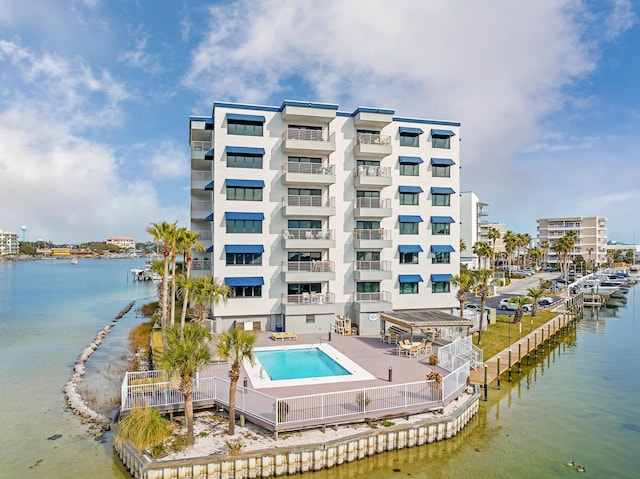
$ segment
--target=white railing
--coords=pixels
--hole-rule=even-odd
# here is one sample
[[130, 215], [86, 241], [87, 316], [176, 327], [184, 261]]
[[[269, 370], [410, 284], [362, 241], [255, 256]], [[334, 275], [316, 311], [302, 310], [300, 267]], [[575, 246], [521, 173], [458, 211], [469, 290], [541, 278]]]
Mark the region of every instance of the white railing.
[[211, 202], [207, 200], [192, 200], [191, 203], [191, 211], [211, 210]]
[[355, 229], [355, 238], [362, 240], [390, 240], [390, 235], [391, 231], [380, 228], [378, 229]]
[[302, 293], [300, 294], [283, 294], [283, 303], [288, 304], [335, 304], [335, 293]]
[[366, 197], [362, 197], [360, 198], [356, 198], [356, 208], [376, 208], [391, 209], [391, 200], [389, 199], [376, 198]]
[[212, 149], [212, 142], [210, 141], [192, 141], [191, 144], [191, 151], [194, 152], [198, 152], [202, 151], [206, 152]]
[[366, 177], [391, 177], [391, 167], [371, 166], [366, 166], [362, 165], [355, 168], [354, 171], [355, 176]]
[[313, 207], [334, 207], [335, 203], [335, 197], [328, 197], [312, 195], [290, 195], [283, 197], [283, 205], [286, 206]]
[[359, 144], [387, 145], [391, 145], [391, 137], [387, 135], [384, 135], [372, 133], [358, 133], [357, 140]]
[[371, 301], [376, 301], [391, 302], [391, 293], [387, 291], [382, 291], [378, 292], [356, 292], [356, 301], [362, 302]]
[[198, 234], [197, 239], [206, 241], [212, 239], [212, 235], [211, 231], [193, 231]]
[[[460, 395], [466, 386], [470, 371], [468, 363], [456, 358], [452, 362], [454, 369], [443, 377], [440, 387], [432, 380], [401, 384], [282, 398], [278, 398], [238, 385], [236, 389], [236, 411], [260, 420], [276, 429], [288, 429], [277, 426], [284, 424], [294, 426], [300, 423], [324, 425], [348, 416], [364, 417], [373, 413], [398, 413], [413, 407], [439, 409]], [[178, 388], [178, 380], [166, 381], [166, 377], [157, 370], [138, 373], [127, 373], [122, 384], [122, 396], [121, 411], [128, 411], [137, 406], [162, 407], [176, 407], [183, 404], [183, 397]], [[210, 376], [194, 380], [193, 400], [195, 404], [216, 404], [224, 406], [229, 405], [229, 380]], [[132, 380], [141, 384], [131, 384]]]
[[467, 336], [463, 338], [460, 338], [453, 342], [442, 346], [438, 348], [438, 364], [442, 367], [448, 370], [454, 370], [453, 366], [456, 358], [470, 363], [470, 367], [474, 369], [483, 364], [483, 351], [472, 343], [472, 336]]
[[312, 260], [310, 261], [284, 261], [282, 264], [283, 271], [288, 272], [335, 272], [334, 261], [328, 261]]
[[358, 260], [355, 263], [355, 270], [360, 271], [391, 271], [391, 262], [387, 260], [366, 261]]
[[210, 171], [192, 171], [191, 176], [191, 180], [194, 181], [206, 181], [211, 180], [212, 176]]
[[299, 173], [319, 175], [330, 175], [334, 174], [334, 165], [325, 165], [318, 163], [287, 162], [283, 165], [283, 169], [285, 173]]
[[283, 238], [287, 240], [295, 239], [296, 240], [304, 239], [307, 240], [330, 240], [334, 238], [334, 230], [329, 230], [309, 228], [296, 228], [292, 229], [283, 229]]
[[299, 128], [287, 128], [283, 134], [283, 141], [290, 140], [314, 141], [323, 142], [335, 142], [335, 133], [324, 130], [314, 130]]
[[211, 261], [208, 259], [196, 259], [198, 260], [193, 260], [193, 262], [191, 268], [194, 271], [206, 271], [210, 270], [211, 265]]

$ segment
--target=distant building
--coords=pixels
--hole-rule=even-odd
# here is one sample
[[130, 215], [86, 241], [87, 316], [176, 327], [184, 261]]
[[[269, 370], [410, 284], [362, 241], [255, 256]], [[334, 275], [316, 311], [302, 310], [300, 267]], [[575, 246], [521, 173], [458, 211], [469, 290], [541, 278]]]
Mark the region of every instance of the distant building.
[[487, 241], [482, 239], [483, 225], [487, 223], [485, 218], [488, 214], [484, 209], [489, 204], [481, 202], [476, 193], [469, 191], [460, 193], [460, 239], [466, 244], [466, 249], [462, 250], [460, 254], [460, 262], [467, 265], [468, 269], [474, 269], [478, 267], [478, 259], [476, 255], [472, 253], [474, 245], [479, 241]]
[[[597, 265], [607, 263], [607, 254], [606, 217], [579, 217], [542, 218], [537, 220], [538, 238], [539, 244], [547, 240], [550, 245], [570, 231], [576, 231], [577, 240], [573, 249], [570, 253], [570, 261], [580, 254], [589, 263], [593, 262]], [[548, 264], [559, 264], [559, 259], [555, 251], [549, 249], [547, 257]]]
[[0, 230], [0, 256], [15, 254], [18, 254], [19, 248], [18, 233], [14, 233]]
[[111, 237], [106, 239], [106, 244], [112, 244], [122, 249], [135, 249], [135, 239], [128, 237]]
[[496, 240], [495, 245], [495, 253], [498, 255], [506, 251], [503, 239], [506, 231], [506, 227], [505, 224], [497, 223], [480, 223], [480, 230], [479, 241], [487, 242], [493, 247], [493, 240], [488, 238], [488, 234], [491, 229], [496, 228], [500, 233], [500, 238]]

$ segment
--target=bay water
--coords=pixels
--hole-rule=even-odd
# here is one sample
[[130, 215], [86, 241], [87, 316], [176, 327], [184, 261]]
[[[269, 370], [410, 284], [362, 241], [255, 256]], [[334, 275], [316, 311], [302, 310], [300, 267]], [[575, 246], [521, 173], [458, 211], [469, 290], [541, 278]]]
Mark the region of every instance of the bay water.
[[[510, 478], [517, 477], [550, 478], [574, 477], [578, 472], [565, 464], [572, 461], [585, 467], [590, 477], [633, 478], [640, 476], [640, 376], [637, 367], [640, 362], [640, 296], [636, 298], [638, 286], [629, 292], [627, 306], [619, 309], [604, 308], [587, 314], [577, 327], [532, 363], [513, 375], [513, 382], [503, 378], [499, 392], [495, 385], [489, 388], [488, 401], [481, 401], [480, 410], [465, 429], [453, 439], [421, 447], [387, 453], [324, 471], [304, 475], [310, 479], [383, 478], [410, 476], [414, 478]], [[88, 428], [67, 409], [62, 392], [79, 354], [121, 310], [134, 300], [137, 307], [155, 298], [155, 284], [131, 281], [129, 269], [142, 266], [143, 259], [81, 260], [76, 266], [67, 261], [0, 262], [0, 389], [3, 401], [0, 411], [0, 478], [130, 478], [113, 452], [110, 432], [98, 442], [88, 434]], [[133, 308], [115, 327], [87, 365], [87, 378], [84, 390], [95, 396], [104, 413], [113, 412], [113, 402], [120, 390], [109, 390], [119, 383], [123, 358], [128, 350], [127, 335], [130, 328], [143, 321]]]

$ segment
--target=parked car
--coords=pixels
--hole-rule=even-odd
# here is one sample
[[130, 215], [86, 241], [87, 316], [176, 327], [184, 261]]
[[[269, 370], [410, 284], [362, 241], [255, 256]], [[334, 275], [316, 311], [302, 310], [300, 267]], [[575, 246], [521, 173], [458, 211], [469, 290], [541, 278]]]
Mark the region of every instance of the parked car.
[[[518, 305], [516, 303], [510, 302], [508, 298], [505, 298], [500, 301], [499, 306], [500, 310], [508, 310], [515, 311], [518, 309]], [[525, 304], [523, 308], [524, 312], [531, 312], [533, 308], [533, 304]]]
[[[479, 312], [481, 309], [481, 305], [479, 304], [466, 304], [465, 307], [465, 309], [474, 310]], [[491, 308], [485, 306], [484, 311], [487, 312], [491, 311]]]
[[544, 296], [545, 297], [541, 297], [538, 301], [538, 304], [543, 307], [546, 307], [554, 303], [555, 301], [556, 300], [552, 297]]
[[546, 266], [542, 268], [543, 271], [548, 272], [558, 272], [559, 270], [558, 268], [550, 266]]
[[523, 274], [529, 276], [535, 275], [534, 274], [535, 272], [531, 269], [523, 269], [518, 272], [519, 274]]

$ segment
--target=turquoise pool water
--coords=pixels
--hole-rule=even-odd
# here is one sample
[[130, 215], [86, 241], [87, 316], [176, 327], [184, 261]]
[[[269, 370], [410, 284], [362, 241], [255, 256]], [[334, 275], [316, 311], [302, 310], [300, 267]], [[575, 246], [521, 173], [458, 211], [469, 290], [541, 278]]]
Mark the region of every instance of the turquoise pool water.
[[262, 365], [265, 370], [272, 380], [301, 379], [332, 376], [342, 376], [352, 374], [322, 351], [316, 348], [293, 349], [289, 349], [256, 351], [255, 355]]

